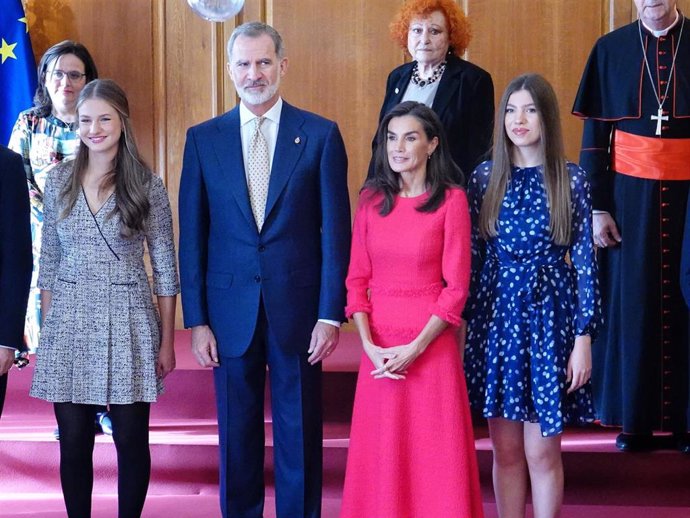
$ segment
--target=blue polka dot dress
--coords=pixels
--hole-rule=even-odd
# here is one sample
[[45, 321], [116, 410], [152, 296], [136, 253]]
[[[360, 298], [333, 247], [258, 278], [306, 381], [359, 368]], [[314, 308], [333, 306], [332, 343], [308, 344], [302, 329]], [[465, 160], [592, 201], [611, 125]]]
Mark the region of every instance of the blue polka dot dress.
[[562, 433], [565, 423], [584, 423], [594, 421], [590, 383], [572, 394], [566, 395], [567, 364], [576, 336], [589, 334], [593, 339], [601, 318], [594, 247], [592, 241], [590, 188], [585, 172], [575, 164], [566, 164], [571, 181], [572, 241], [569, 247], [555, 244], [550, 238], [548, 202], [541, 167], [513, 168], [498, 219], [497, 236], [486, 241], [479, 236], [477, 224], [482, 201], [491, 173], [491, 162], [484, 162], [472, 174], [467, 188], [473, 225], [473, 245], [472, 286], [465, 316], [468, 322], [465, 358], [465, 368], [471, 405], [486, 417], [500, 417], [512, 420], [539, 423], [542, 436], [552, 436]]

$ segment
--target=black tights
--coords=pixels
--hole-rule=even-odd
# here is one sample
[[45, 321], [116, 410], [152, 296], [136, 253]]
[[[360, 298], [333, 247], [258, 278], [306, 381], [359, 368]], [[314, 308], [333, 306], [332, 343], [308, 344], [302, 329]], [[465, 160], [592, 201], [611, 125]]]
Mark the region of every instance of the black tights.
[[[94, 418], [101, 406], [67, 403], [54, 403], [54, 409], [60, 432], [60, 476], [67, 512], [69, 518], [90, 518], [93, 478]], [[150, 478], [149, 423], [150, 404], [140, 402], [126, 405], [110, 405], [109, 413], [113, 426], [113, 438], [116, 446], [118, 465], [118, 518], [139, 518], [143, 508]]]

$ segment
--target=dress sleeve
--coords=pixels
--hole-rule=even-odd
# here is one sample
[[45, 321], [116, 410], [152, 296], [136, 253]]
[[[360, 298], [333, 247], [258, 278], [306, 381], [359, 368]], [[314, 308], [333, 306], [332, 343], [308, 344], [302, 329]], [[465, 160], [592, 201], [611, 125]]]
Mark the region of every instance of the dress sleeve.
[[469, 293], [469, 299], [466, 305], [463, 314], [464, 320], [469, 320], [474, 296], [477, 292], [480, 276], [484, 265], [485, 257], [486, 242], [481, 238], [478, 228], [479, 215], [481, 208], [483, 197], [486, 190], [491, 169], [490, 163], [483, 163], [472, 173], [468, 182], [467, 192], [471, 222], [471, 271]]
[[59, 207], [57, 200], [61, 183], [59, 179], [63, 174], [67, 174], [66, 167], [71, 168], [71, 164], [52, 169], [46, 179], [44, 198], [44, 208], [41, 247], [39, 263], [39, 273], [37, 285], [40, 290], [52, 291], [56, 279], [61, 253], [61, 246], [57, 230], [57, 224]]
[[153, 176], [149, 190], [150, 211], [146, 227], [146, 240], [150, 256], [153, 273], [153, 289], [155, 294], [161, 296], [174, 296], [180, 292], [176, 262], [171, 211], [168, 196], [161, 179], [157, 176]]
[[588, 173], [592, 192], [592, 204], [594, 209], [611, 212], [613, 205], [612, 195], [613, 191], [613, 172], [610, 167], [610, 157], [609, 148], [613, 126], [612, 122], [588, 119], [584, 121], [584, 126], [580, 158], [580, 166]]
[[19, 115], [19, 116], [13, 127], [8, 145], [9, 148], [22, 156], [27, 179], [32, 179], [33, 175], [31, 167], [30, 156], [30, 152], [32, 137], [32, 133], [27, 114], [23, 113]]
[[577, 279], [575, 325], [576, 336], [590, 335], [593, 341], [602, 321], [601, 304], [598, 285], [597, 265], [592, 236], [592, 212], [590, 186], [586, 172], [574, 164], [568, 164], [571, 181], [572, 205], [572, 243], [569, 251], [571, 261], [575, 270]]
[[[31, 152], [34, 142], [33, 138], [36, 124], [36, 117], [27, 111], [20, 114], [13, 128], [9, 142], [8, 147], [22, 156], [25, 174], [28, 183], [29, 197], [32, 212], [42, 214], [44, 210], [44, 194], [38, 186], [35, 178], [35, 174], [32, 165]], [[38, 153], [34, 148], [34, 157]], [[49, 154], [51, 150], [45, 150]]]
[[468, 296], [470, 277], [471, 250], [470, 243], [470, 219], [467, 198], [463, 190], [456, 189], [447, 192], [443, 241], [442, 266], [443, 281], [445, 285], [431, 311], [435, 315], [452, 325], [460, 325], [462, 311]]
[[369, 284], [371, 277], [372, 268], [367, 245], [367, 223], [368, 213], [371, 206], [371, 198], [365, 190], [360, 195], [360, 199], [354, 220], [350, 261], [346, 280], [347, 296], [347, 304], [345, 311], [347, 317], [351, 318], [354, 313], [360, 312], [371, 313], [372, 306], [369, 300]]

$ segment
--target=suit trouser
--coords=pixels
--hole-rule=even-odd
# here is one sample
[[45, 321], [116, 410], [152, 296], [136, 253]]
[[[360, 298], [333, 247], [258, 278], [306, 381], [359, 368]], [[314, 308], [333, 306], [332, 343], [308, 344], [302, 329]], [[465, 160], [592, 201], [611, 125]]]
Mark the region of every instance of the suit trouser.
[[319, 518], [321, 512], [322, 464], [321, 365], [311, 366], [307, 361], [308, 344], [304, 344], [304, 354], [286, 353], [272, 335], [262, 303], [260, 308], [255, 334], [247, 351], [239, 358], [220, 356], [220, 366], [214, 369], [220, 445], [220, 501], [223, 518], [262, 518], [265, 492], [264, 477], [264, 401], [266, 370], [267, 365], [270, 379], [277, 516], [281, 518]]
[[6, 374], [2, 376], [0, 376], [0, 418], [2, 415], [4, 404], [6, 393], [8, 375]]

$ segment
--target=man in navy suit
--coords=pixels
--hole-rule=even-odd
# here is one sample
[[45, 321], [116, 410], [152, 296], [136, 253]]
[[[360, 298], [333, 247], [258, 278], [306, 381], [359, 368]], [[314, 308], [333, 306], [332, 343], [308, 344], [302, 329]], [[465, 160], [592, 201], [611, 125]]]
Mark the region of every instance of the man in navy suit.
[[3, 409], [7, 383], [7, 374], [14, 361], [16, 351], [25, 349], [23, 334], [32, 268], [31, 234], [29, 219], [30, 213], [27, 183], [21, 156], [0, 145], [0, 417]]
[[227, 44], [228, 71], [242, 103], [226, 114], [188, 129], [180, 189], [180, 260], [185, 327], [192, 328], [192, 351], [201, 365], [214, 367], [220, 446], [220, 501], [224, 518], [262, 518], [264, 499], [264, 395], [267, 366], [270, 378], [277, 514], [281, 518], [320, 517], [321, 505], [322, 458], [321, 363], [338, 343], [340, 322], [344, 321], [345, 290], [344, 283], [349, 258], [350, 222], [346, 151], [336, 123], [296, 108], [281, 99], [278, 88], [288, 66], [280, 35], [270, 26], [255, 22], [236, 27]]

